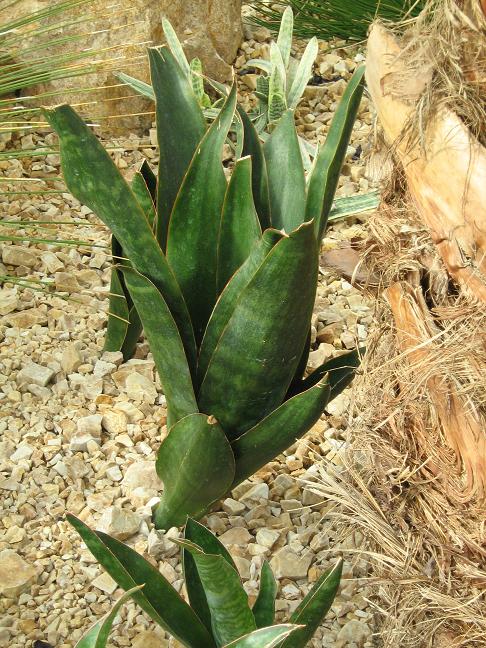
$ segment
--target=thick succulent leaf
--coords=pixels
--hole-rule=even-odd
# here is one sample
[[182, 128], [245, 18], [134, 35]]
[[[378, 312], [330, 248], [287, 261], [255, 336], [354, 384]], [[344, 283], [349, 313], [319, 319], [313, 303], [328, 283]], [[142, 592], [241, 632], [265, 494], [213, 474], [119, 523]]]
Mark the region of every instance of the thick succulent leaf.
[[136, 347], [136, 345], [140, 337], [143, 328], [141, 320], [135, 307], [133, 304], [129, 311], [129, 323], [125, 337], [121, 349], [125, 361], [126, 361], [133, 357]]
[[90, 629], [76, 644], [75, 648], [106, 648], [107, 642], [115, 619], [120, 609], [125, 602], [130, 599], [132, 595], [140, 590], [144, 586], [142, 585], [131, 589], [119, 598], [114, 605], [111, 611], [102, 619], [94, 624]]
[[255, 621], [248, 603], [248, 598], [244, 589], [237, 571], [229, 564], [223, 556], [206, 553], [202, 548], [187, 540], [181, 540], [177, 542], [189, 553], [193, 556], [196, 566], [206, 597], [211, 616], [213, 635], [218, 646], [223, 646], [256, 629]]
[[243, 66], [246, 68], [256, 68], [261, 70], [267, 74], [267, 75], [271, 75], [272, 66], [270, 61], [263, 59], [258, 58], [256, 59], [252, 59], [247, 61], [247, 63]]
[[293, 29], [293, 13], [292, 9], [289, 5], [283, 13], [277, 41], [277, 45], [279, 49], [285, 68], [288, 66], [289, 62], [292, 43]]
[[147, 160], [143, 160], [140, 166], [139, 171], [143, 178], [148, 189], [154, 205], [156, 204], [157, 196], [157, 178], [150, 165]]
[[124, 73], [120, 72], [115, 74], [116, 77], [125, 84], [129, 86], [139, 94], [151, 100], [155, 100], [155, 94], [152, 86], [142, 81]]
[[121, 267], [127, 287], [144, 327], [145, 334], [148, 340], [167, 401], [168, 411], [168, 416], [172, 424], [189, 415], [198, 412], [198, 408], [194, 392], [190, 367], [195, 368], [195, 358], [191, 358], [191, 365], [189, 365], [177, 327], [168, 306], [160, 293], [152, 283], [144, 276], [130, 268]]
[[224, 648], [276, 648], [284, 640], [289, 637], [292, 637], [295, 632], [299, 630], [300, 626], [289, 624], [282, 624], [259, 629], [224, 646]]
[[80, 535], [90, 552], [122, 589], [128, 591], [139, 585], [144, 585], [143, 590], [132, 593], [133, 600], [147, 613], [150, 618], [184, 644], [193, 648], [211, 648], [215, 646], [211, 635], [189, 606], [157, 569], [131, 548], [102, 532], [94, 532], [79, 519], [68, 513], [67, 519]]
[[65, 182], [70, 192], [81, 202], [91, 208], [96, 215], [110, 228], [134, 268], [149, 278], [161, 292], [171, 311], [180, 331], [183, 342], [189, 357], [195, 356], [195, 342], [188, 311], [177, 282], [159, 246], [148, 221], [133, 192], [122, 176], [108, 153], [84, 122], [70, 106], [63, 105], [56, 107], [43, 109], [43, 113], [60, 138], [61, 163]]
[[167, 245], [167, 257], [180, 285], [191, 315], [197, 342], [201, 341], [204, 330], [217, 298], [217, 252], [222, 210], [227, 184], [221, 160], [223, 146], [234, 116], [236, 104], [236, 86], [234, 86], [219, 115], [215, 120], [201, 142], [187, 173], [176, 201], [170, 221]]
[[160, 161], [158, 169], [157, 226], [157, 236], [163, 250], [166, 250], [167, 230], [174, 203], [197, 147], [206, 130], [205, 119], [193, 91], [189, 77], [184, 73], [168, 48], [149, 48], [149, 58], [152, 82], [156, 99], [156, 119]]
[[270, 59], [272, 67], [272, 72], [270, 76], [271, 77], [275, 69], [277, 69], [279, 74], [278, 73], [279, 78], [280, 76], [284, 97], [286, 93], [286, 66], [283, 59], [280, 49], [276, 43], [272, 42], [270, 45]]
[[269, 79], [268, 106], [268, 117], [270, 122], [277, 122], [283, 115], [287, 108], [285, 92], [285, 79], [281, 75], [280, 67], [276, 66], [273, 69]]
[[183, 73], [188, 77], [190, 76], [190, 66], [184, 52], [183, 48], [179, 39], [169, 20], [165, 18], [162, 18], [162, 25], [165, 38], [172, 54], [179, 65]]
[[178, 421], [170, 430], [169, 434], [159, 448], [156, 464], [157, 473], [164, 483], [164, 490], [162, 499], [155, 512], [155, 523], [157, 527], [166, 529], [184, 524], [188, 516], [198, 518], [216, 501], [228, 491], [233, 479], [235, 470], [233, 453], [222, 428], [216, 420], [203, 414], [193, 414]]
[[267, 166], [269, 186], [272, 226], [278, 229], [284, 229], [288, 234], [304, 222], [306, 203], [306, 186], [301, 154], [294, 122], [294, 112], [289, 110], [282, 116], [275, 129], [265, 143], [264, 150]]
[[[203, 622], [210, 632], [212, 632], [211, 621], [211, 615], [207, 601], [205, 592], [198, 573], [195, 561], [191, 553], [184, 549], [183, 552], [183, 565], [184, 579], [189, 600], [191, 607]], [[236, 570], [236, 566], [224, 545], [207, 529], [202, 525], [191, 518], [189, 518], [186, 523], [184, 537], [201, 548], [204, 552], [209, 554], [220, 555]]]
[[306, 342], [300, 360], [290, 386], [289, 391], [290, 393], [294, 384], [295, 383], [301, 384], [300, 383], [304, 375], [307, 368], [308, 361], [311, 345], [311, 329], [309, 331]]
[[[154, 190], [156, 186], [156, 179], [146, 161], [144, 161], [140, 170], [134, 174], [131, 184], [132, 190], [137, 200], [143, 211], [148, 222], [152, 229], [154, 229], [156, 224], [156, 212], [154, 198], [151, 191], [151, 186]], [[150, 187], [148, 182], [152, 183]]]
[[276, 243], [282, 239], [283, 234], [270, 228], [264, 232], [262, 238], [256, 242], [247, 260], [231, 279], [220, 296], [208, 323], [200, 350], [198, 365], [198, 377], [197, 384], [200, 385], [205, 377], [208, 366], [214, 351], [233, 313], [240, 296], [251, 280], [269, 252]]
[[334, 567], [326, 573], [322, 575], [291, 616], [290, 622], [304, 626], [304, 627], [294, 633], [293, 636], [282, 643], [281, 648], [305, 648], [329, 610], [333, 602], [338, 590], [341, 578], [343, 561], [340, 559]]
[[327, 375], [329, 384], [331, 389], [330, 402], [345, 389], [352, 381], [357, 369], [360, 365], [361, 358], [364, 354], [365, 348], [363, 347], [349, 352], [332, 359], [324, 363], [313, 371], [308, 377], [301, 381], [294, 383], [289, 391], [289, 395], [292, 396], [307, 390], [317, 384]]
[[203, 74], [202, 61], [196, 57], [191, 60], [190, 65], [191, 81], [194, 92], [199, 104], [202, 106], [206, 103], [207, 94], [206, 96], [204, 89]]
[[365, 194], [359, 194], [347, 197], [340, 197], [335, 199], [328, 220], [333, 221], [342, 219], [347, 216], [377, 209], [380, 203], [380, 191], [373, 191]]
[[318, 43], [317, 38], [313, 37], [309, 42], [300, 61], [291, 87], [288, 92], [287, 99], [288, 107], [291, 109], [295, 109], [300, 101], [305, 90], [308, 82], [312, 74], [312, 69], [318, 53]]
[[271, 626], [274, 622], [275, 612], [275, 601], [277, 593], [277, 582], [268, 561], [264, 561], [262, 567], [260, 575], [260, 590], [252, 609], [256, 624], [258, 628], [263, 628], [267, 626]]
[[220, 232], [218, 246], [218, 271], [217, 278], [219, 294], [223, 289], [235, 272], [241, 267], [248, 257], [253, 247], [262, 234], [258, 216], [256, 212], [253, 200], [251, 179], [252, 175], [251, 157], [246, 157], [237, 161], [227, 189], [222, 212]]
[[[128, 302], [129, 296], [126, 289], [122, 275], [117, 267], [113, 267], [111, 272], [110, 293], [107, 330], [105, 337], [104, 350], [109, 352], [120, 351], [125, 341], [129, 324], [130, 307]], [[112, 239], [112, 254], [116, 264], [116, 256], [120, 256], [121, 252], [121, 248], [114, 237]]]
[[324, 379], [318, 384], [286, 401], [279, 407], [232, 443], [236, 464], [235, 479], [232, 487], [235, 487], [285, 450], [301, 437], [317, 422], [329, 401], [330, 391], [327, 381]]
[[269, 252], [251, 280], [241, 293], [231, 316], [217, 343], [200, 389], [198, 400], [201, 410], [212, 412], [220, 422], [229, 439], [236, 438], [277, 407], [283, 400], [298, 365], [309, 329], [316, 289], [318, 265], [317, 243], [313, 231], [312, 223], [307, 223], [279, 241]]
[[254, 203], [259, 217], [262, 230], [264, 230], [271, 226], [271, 221], [269, 195], [267, 167], [262, 145], [258, 134], [252, 122], [246, 112], [238, 105], [237, 107], [238, 113], [242, 121], [244, 130], [244, 142], [242, 152], [243, 156], [251, 156], [252, 162], [252, 183]]
[[341, 170], [362, 96], [364, 85], [364, 65], [356, 70], [348, 84], [331, 123], [325, 144], [320, 150], [315, 162], [308, 184], [308, 194], [305, 213], [305, 220], [314, 220], [316, 235], [320, 241], [325, 230], [337, 187]]

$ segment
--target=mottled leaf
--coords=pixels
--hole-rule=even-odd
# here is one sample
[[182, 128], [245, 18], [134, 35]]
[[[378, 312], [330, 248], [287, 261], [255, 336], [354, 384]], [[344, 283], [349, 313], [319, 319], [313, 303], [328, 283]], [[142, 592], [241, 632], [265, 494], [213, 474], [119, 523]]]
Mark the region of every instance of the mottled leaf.
[[277, 648], [283, 640], [292, 636], [301, 626], [289, 624], [281, 624], [270, 627], [259, 629], [224, 646], [224, 648]]
[[171, 52], [185, 76], [190, 77], [190, 66], [187, 59], [180, 41], [176, 33], [169, 20], [165, 18], [162, 18], [162, 24], [164, 35]]
[[268, 562], [264, 561], [261, 569], [260, 578], [260, 586], [259, 593], [252, 609], [256, 624], [258, 628], [263, 628], [267, 626], [271, 626], [274, 622], [275, 612], [275, 601], [277, 593], [277, 583], [271, 568]]
[[287, 101], [289, 109], [295, 109], [300, 101], [307, 86], [309, 80], [312, 75], [313, 66], [318, 54], [318, 43], [317, 38], [313, 37], [308, 43], [298, 67], [290, 90], [288, 92]]
[[293, 13], [292, 9], [289, 5], [285, 10], [282, 16], [279, 32], [277, 40], [277, 45], [281, 54], [284, 66], [287, 67], [289, 63], [292, 44], [293, 28]]

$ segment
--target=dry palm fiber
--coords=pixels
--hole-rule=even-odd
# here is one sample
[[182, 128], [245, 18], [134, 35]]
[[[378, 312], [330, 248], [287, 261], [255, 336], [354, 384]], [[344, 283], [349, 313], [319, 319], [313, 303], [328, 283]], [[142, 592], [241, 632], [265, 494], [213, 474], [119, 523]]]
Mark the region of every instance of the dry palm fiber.
[[356, 467], [335, 477], [323, 475], [319, 491], [336, 502], [335, 516], [365, 533], [369, 540], [377, 609], [382, 612], [382, 626], [378, 633], [378, 645], [406, 648], [486, 646], [486, 424], [486, 151], [484, 147], [485, 101], [483, 78], [486, 18], [479, 0], [458, 3], [448, 0], [428, 3], [428, 10], [399, 43], [383, 26], [374, 25], [368, 42], [367, 81], [377, 112], [377, 124], [392, 171], [379, 213], [369, 221], [369, 238], [364, 247], [364, 262], [381, 281], [377, 304], [375, 331], [370, 339], [362, 378], [356, 383], [356, 441], [349, 461]]

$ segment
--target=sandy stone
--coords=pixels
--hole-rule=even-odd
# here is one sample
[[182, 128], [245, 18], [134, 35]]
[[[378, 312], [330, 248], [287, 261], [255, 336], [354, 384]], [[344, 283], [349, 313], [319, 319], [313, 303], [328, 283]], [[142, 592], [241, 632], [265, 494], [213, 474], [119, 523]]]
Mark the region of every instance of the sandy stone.
[[68, 344], [64, 350], [61, 359], [61, 367], [65, 374], [68, 375], [77, 371], [77, 370], [83, 361], [82, 355], [76, 346], [76, 344]]
[[0, 290], [0, 315], [6, 315], [10, 313], [16, 309], [18, 305], [19, 301], [18, 296], [16, 291], [6, 290]]
[[131, 648], [169, 648], [169, 641], [159, 636], [156, 632], [152, 631], [145, 631], [135, 637], [130, 645], [131, 645]]
[[120, 540], [124, 540], [134, 535], [140, 528], [141, 518], [133, 512], [114, 506], [107, 509], [103, 514], [97, 524], [97, 529], [115, 537]]
[[368, 625], [360, 621], [352, 619], [346, 623], [339, 632], [337, 636], [336, 648], [343, 648], [352, 643], [361, 648], [371, 635], [371, 631]]
[[287, 547], [282, 547], [273, 557], [270, 562], [276, 578], [292, 578], [299, 579], [306, 578], [308, 570], [312, 561], [312, 554], [307, 554], [301, 557]]
[[129, 466], [126, 470], [123, 478], [122, 485], [123, 489], [127, 492], [133, 491], [135, 489], [141, 487], [148, 489], [157, 490], [161, 489], [162, 484], [155, 470], [155, 461], [137, 461]]
[[18, 312], [10, 313], [4, 317], [5, 321], [12, 327], [17, 327], [21, 329], [27, 329], [31, 328], [37, 324], [41, 324], [42, 325], [47, 323], [47, 315], [36, 307]]
[[149, 378], [137, 373], [129, 375], [126, 380], [126, 392], [129, 398], [139, 402], [144, 402], [150, 404], [154, 404], [158, 395], [155, 385]]
[[122, 434], [127, 431], [127, 417], [123, 412], [115, 410], [108, 410], [103, 415], [102, 422], [102, 426], [108, 433], [113, 435]]
[[112, 579], [110, 575], [106, 573], [103, 573], [97, 577], [92, 581], [92, 585], [97, 588], [110, 595], [115, 591], [117, 587], [117, 583]]
[[2, 259], [4, 264], [16, 266], [25, 266], [31, 268], [36, 266], [38, 259], [38, 255], [36, 251], [23, 246], [11, 245], [9, 246], [5, 245], [2, 250]]
[[16, 598], [22, 593], [28, 591], [30, 587], [37, 579], [37, 573], [34, 567], [27, 562], [13, 550], [5, 549], [0, 552], [0, 593], [9, 598]]
[[228, 545], [245, 545], [253, 539], [251, 535], [246, 528], [242, 527], [235, 527], [230, 529], [220, 536], [220, 540], [223, 544]]

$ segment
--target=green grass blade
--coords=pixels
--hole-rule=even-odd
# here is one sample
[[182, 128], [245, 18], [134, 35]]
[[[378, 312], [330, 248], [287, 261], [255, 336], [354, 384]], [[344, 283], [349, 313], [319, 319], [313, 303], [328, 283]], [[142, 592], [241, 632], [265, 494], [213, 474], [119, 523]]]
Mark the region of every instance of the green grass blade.
[[263, 628], [267, 626], [272, 626], [274, 622], [275, 612], [275, 602], [278, 586], [271, 568], [268, 562], [264, 560], [260, 575], [260, 590], [252, 609], [257, 627], [258, 628]]
[[167, 400], [168, 416], [172, 424], [189, 415], [198, 412], [192, 381], [191, 371], [177, 326], [169, 309], [161, 294], [148, 278], [129, 268], [123, 266], [119, 268], [123, 273], [127, 287], [143, 326]]
[[329, 400], [330, 388], [325, 378], [318, 384], [286, 401], [279, 407], [232, 443], [236, 464], [235, 480], [232, 487], [236, 486], [279, 455], [307, 432], [314, 425], [321, 415]]
[[308, 223], [280, 240], [269, 252], [249, 283], [241, 292], [231, 316], [215, 347], [199, 393], [198, 401], [202, 411], [212, 412], [220, 422], [228, 437], [232, 439], [240, 435], [269, 413], [282, 402], [297, 367], [308, 333], [317, 284], [318, 254], [312, 223]]
[[346, 156], [347, 149], [361, 100], [364, 86], [364, 67], [362, 66], [356, 70], [348, 84], [334, 116], [324, 145], [320, 150], [315, 162], [313, 170], [308, 183], [308, 192], [305, 215], [306, 220], [314, 220], [316, 235], [320, 241], [326, 227], [343, 164]]
[[204, 414], [193, 414], [180, 420], [170, 428], [170, 432], [159, 448], [156, 464], [157, 473], [164, 483], [164, 490], [161, 502], [156, 508], [154, 520], [157, 528], [167, 529], [174, 526], [180, 526], [185, 523], [188, 516], [199, 518], [216, 501], [228, 491], [234, 476], [234, 457], [230, 446], [221, 427], [215, 419]]
[[227, 189], [223, 207], [218, 245], [218, 267], [217, 274], [218, 294], [221, 292], [235, 272], [241, 267], [248, 257], [253, 247], [262, 234], [258, 216], [254, 206], [251, 181], [252, 175], [251, 157], [245, 157], [237, 161]]
[[[184, 579], [189, 600], [191, 607], [205, 625], [210, 633], [212, 632], [211, 621], [211, 614], [207, 601], [205, 592], [198, 573], [195, 561], [191, 553], [184, 549], [183, 552], [183, 565]], [[202, 525], [189, 517], [186, 524], [184, 538], [197, 545], [203, 549], [205, 553], [222, 556], [236, 571], [236, 566], [224, 545], [207, 529]]]
[[149, 57], [152, 83], [156, 100], [156, 121], [160, 160], [158, 169], [157, 226], [157, 237], [163, 250], [166, 248], [168, 226], [174, 204], [194, 154], [206, 130], [205, 119], [193, 91], [190, 80], [183, 72], [168, 48], [149, 48]]
[[193, 332], [188, 310], [174, 275], [133, 192], [122, 176], [109, 155], [95, 136], [79, 116], [68, 106], [65, 105], [53, 108], [44, 108], [43, 113], [60, 138], [61, 164], [66, 184], [70, 192], [82, 203], [88, 206], [112, 231], [134, 268], [149, 278], [162, 294], [170, 309], [178, 326], [190, 364], [194, 365], [196, 352]]
[[294, 112], [289, 110], [285, 113], [264, 145], [264, 152], [267, 165], [270, 199], [272, 226], [278, 229], [284, 229], [288, 234], [304, 222], [306, 203], [306, 184], [300, 149], [294, 122]]
[[139, 585], [144, 585], [143, 590], [131, 594], [133, 599], [152, 620], [184, 644], [193, 648], [216, 648], [213, 639], [196, 615], [159, 571], [135, 551], [117, 540], [101, 532], [94, 532], [79, 519], [68, 513], [67, 519], [79, 534], [91, 553], [122, 589], [128, 591]]
[[223, 146], [233, 119], [236, 103], [236, 86], [234, 86], [220, 113], [202, 140], [186, 175], [175, 204], [169, 225], [167, 245], [167, 257], [181, 288], [191, 315], [197, 342], [200, 343], [207, 323], [217, 298], [217, 252], [222, 210], [227, 184], [221, 160]]
[[187, 540], [181, 540], [177, 542], [193, 556], [196, 566], [206, 597], [211, 616], [213, 635], [218, 646], [223, 646], [256, 629], [255, 621], [248, 603], [248, 598], [242, 585], [237, 571], [220, 555], [209, 554], [195, 544]]
[[123, 604], [133, 596], [131, 595], [142, 589], [144, 585], [140, 585], [129, 590], [117, 600], [112, 609], [103, 619], [94, 624], [90, 630], [77, 642], [75, 648], [106, 648], [109, 635], [116, 617]]
[[341, 558], [334, 567], [320, 577], [311, 590], [300, 604], [292, 615], [290, 621], [296, 624], [305, 626], [294, 633], [292, 637], [288, 639], [282, 644], [281, 648], [305, 648], [331, 607], [340, 585], [343, 562]]

